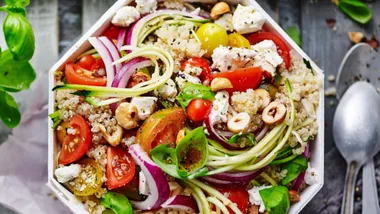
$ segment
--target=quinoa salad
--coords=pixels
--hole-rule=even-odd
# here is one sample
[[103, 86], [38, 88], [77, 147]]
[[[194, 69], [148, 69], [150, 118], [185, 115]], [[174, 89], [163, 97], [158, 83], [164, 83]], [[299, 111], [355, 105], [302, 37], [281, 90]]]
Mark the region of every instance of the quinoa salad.
[[130, 5], [122, 7], [114, 14], [110, 25], [99, 37], [89, 37], [90, 48], [71, 62], [66, 62], [62, 69], [55, 72], [55, 111], [49, 115], [52, 120], [58, 149], [56, 160], [55, 178], [83, 203], [84, 209], [92, 214], [111, 213], [121, 214], [144, 213], [176, 214], [189, 213], [281, 214], [288, 213], [291, 206], [300, 201], [300, 192], [318, 182], [318, 172], [310, 166], [311, 154], [310, 147], [318, 133], [317, 112], [322, 84], [320, 76], [314, 72], [310, 62], [300, 56], [277, 34], [269, 30], [264, 16], [253, 6], [212, 1], [206, 3], [179, 1], [134, 0]]

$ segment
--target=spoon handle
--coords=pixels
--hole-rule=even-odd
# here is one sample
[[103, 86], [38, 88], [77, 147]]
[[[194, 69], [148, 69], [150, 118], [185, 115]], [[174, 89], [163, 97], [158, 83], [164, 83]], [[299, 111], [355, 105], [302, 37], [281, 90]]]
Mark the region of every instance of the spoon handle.
[[347, 173], [346, 176], [345, 187], [343, 195], [342, 208], [341, 214], [353, 214], [354, 193], [355, 187], [355, 183], [358, 172], [360, 168], [360, 166], [355, 161], [348, 163]]
[[364, 165], [363, 172], [363, 193], [362, 191], [363, 198], [362, 203], [363, 201], [363, 207], [362, 212], [363, 214], [372, 213], [380, 213], [378, 197], [376, 184], [374, 167], [373, 158], [370, 158], [366, 164]]

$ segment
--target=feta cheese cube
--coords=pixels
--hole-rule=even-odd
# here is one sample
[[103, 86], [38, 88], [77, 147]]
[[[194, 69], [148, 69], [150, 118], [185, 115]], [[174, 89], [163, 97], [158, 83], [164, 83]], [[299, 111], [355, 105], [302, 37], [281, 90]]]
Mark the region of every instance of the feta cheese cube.
[[154, 94], [163, 98], [164, 99], [168, 99], [168, 100], [173, 102], [175, 99], [178, 91], [177, 90], [175, 83], [172, 79], [169, 79], [166, 83], [154, 91]]
[[265, 17], [252, 6], [243, 6], [239, 4], [236, 9], [233, 15], [232, 20], [234, 30], [241, 34], [244, 34], [256, 32], [262, 29], [262, 27], [265, 22]]
[[155, 0], [136, 0], [136, 9], [142, 14], [146, 14], [151, 13], [155, 11], [156, 11], [157, 7], [157, 1]]
[[201, 80], [198, 77], [194, 76], [191, 75], [185, 72], [180, 71], [175, 79], [176, 82], [180, 90], [182, 90], [186, 85], [187, 84], [191, 83], [196, 84], [201, 84]]
[[229, 107], [229, 95], [227, 91], [220, 91], [215, 94], [215, 99], [212, 103], [212, 108], [209, 116], [212, 123], [215, 124], [226, 123], [227, 121], [227, 115]]
[[253, 187], [253, 188], [248, 190], [249, 198], [250, 203], [255, 205], [259, 206], [259, 212], [261, 213], [265, 212], [265, 206], [263, 201], [259, 193], [260, 190], [272, 187], [273, 186], [261, 186], [259, 187]]
[[78, 177], [81, 171], [81, 165], [77, 164], [70, 164], [72, 165], [61, 167], [56, 169], [54, 173], [59, 183], [65, 183]]
[[150, 115], [154, 113], [156, 109], [156, 103], [158, 99], [155, 97], [133, 97], [131, 101], [131, 104], [133, 104], [137, 107], [139, 119], [142, 120], [143, 120], [147, 119]]
[[220, 19], [215, 20], [215, 24], [217, 24], [223, 28], [227, 31], [233, 31], [232, 16], [233, 18], [232, 14], [227, 13], [223, 15], [219, 18]]
[[127, 27], [129, 26], [137, 20], [140, 19], [141, 16], [138, 10], [134, 7], [129, 6], [125, 6], [116, 11], [116, 13], [112, 19], [111, 23], [112, 22], [115, 26]]
[[283, 60], [279, 54], [278, 54], [276, 45], [275, 44], [272, 40], [265, 40], [261, 42], [250, 47], [258, 53], [254, 59], [253, 63], [249, 66], [260, 66], [265, 70], [271, 73], [273, 77], [276, 75], [276, 67], [284, 62], [283, 61]]
[[311, 167], [310, 164], [311, 163], [308, 163], [308, 167], [305, 174], [305, 183], [308, 185], [312, 185], [317, 183], [318, 181], [318, 176], [317, 171], [316, 169]]
[[226, 71], [230, 71], [234, 70], [238, 68], [242, 68], [246, 67], [247, 63], [248, 63], [253, 60], [253, 58], [257, 55], [256, 51], [248, 49], [243, 48], [239, 48], [225, 47], [221, 46], [215, 49], [214, 50], [212, 56], [213, 63], [212, 68], [217, 69], [218, 69], [222, 72]]

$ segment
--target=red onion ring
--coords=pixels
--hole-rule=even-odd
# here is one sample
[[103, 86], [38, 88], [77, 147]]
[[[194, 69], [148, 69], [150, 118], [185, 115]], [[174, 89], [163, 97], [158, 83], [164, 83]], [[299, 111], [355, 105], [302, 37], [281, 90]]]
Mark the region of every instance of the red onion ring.
[[265, 125], [263, 129], [261, 129], [259, 133], [256, 135], [256, 139], [258, 142], [264, 138], [269, 129], [269, 126], [267, 125]]
[[169, 208], [182, 210], [187, 212], [188, 213], [198, 213], [198, 208], [196, 203], [192, 197], [190, 196], [180, 195], [176, 195], [171, 197], [160, 206], [163, 208]]
[[[113, 59], [113, 62], [119, 59], [120, 59], [121, 56], [119, 51], [116, 47], [113, 42], [111, 42], [108, 38], [103, 36], [104, 37], [99, 37], [98, 39], [103, 43], [110, 53]], [[114, 65], [115, 69], [115, 75], [119, 72], [122, 66], [122, 64], [120, 63]]]
[[119, 51], [120, 51], [120, 49], [123, 45], [124, 44], [127, 33], [127, 28], [121, 28], [121, 29], [118, 36], [116, 46]]
[[227, 172], [211, 175], [211, 177], [222, 180], [233, 181], [241, 181], [241, 182], [245, 181], [249, 182], [250, 181], [261, 174], [265, 169], [265, 167], [254, 171], [238, 172]]
[[215, 130], [214, 125], [210, 118], [211, 117], [209, 117], [204, 120], [204, 125], [206, 128], [210, 137], [220, 143], [224, 148], [232, 150], [240, 150], [245, 148], [241, 148], [238, 144], [230, 144], [227, 142], [225, 140], [219, 133]]
[[[297, 178], [293, 185], [292, 189], [298, 192], [299, 191], [301, 187], [304, 182], [304, 178], [305, 178], [306, 171], [305, 171], [301, 173]], [[309, 141], [305, 148], [305, 150], [302, 155], [307, 159], [309, 158], [310, 150], [310, 144]]]
[[112, 83], [112, 87], [124, 88], [126, 87], [128, 83], [130, 78], [134, 73], [142, 68], [152, 66], [153, 64], [151, 61], [145, 58], [141, 57], [137, 57], [128, 61], [121, 69], [114, 79]]

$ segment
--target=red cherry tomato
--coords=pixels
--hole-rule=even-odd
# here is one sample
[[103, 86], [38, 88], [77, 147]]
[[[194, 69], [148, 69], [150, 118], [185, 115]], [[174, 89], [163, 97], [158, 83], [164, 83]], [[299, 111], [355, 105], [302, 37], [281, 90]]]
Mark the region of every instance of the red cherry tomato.
[[210, 75], [211, 80], [215, 78], [220, 77], [229, 79], [233, 86], [233, 88], [231, 89], [225, 89], [230, 93], [234, 92], [232, 91], [237, 91], [242, 92], [247, 90], [248, 89], [256, 89], [259, 85], [263, 78], [263, 69], [260, 67], [251, 67], [247, 68], [240, 68], [230, 72], [224, 72], [214, 73]]
[[77, 66], [78, 65], [82, 68], [86, 69], [87, 70], [91, 70], [93, 65], [96, 63], [96, 59], [91, 55], [88, 55], [83, 57], [77, 62]]
[[[249, 203], [249, 196], [247, 190], [243, 188], [225, 188], [223, 189], [219, 189], [220, 192], [225, 195], [234, 203], [236, 203], [237, 206], [242, 213], [245, 214], [247, 213], [247, 211]], [[228, 207], [229, 212], [233, 214], [234, 212]]]
[[196, 99], [191, 101], [186, 110], [187, 112], [187, 116], [191, 121], [195, 122], [199, 122], [204, 120], [209, 114], [210, 113], [212, 104], [211, 101], [200, 99]]
[[109, 189], [113, 189], [118, 188], [127, 184], [132, 180], [135, 174], [136, 170], [135, 162], [127, 150], [119, 147], [108, 147], [107, 152], [107, 163], [106, 176], [107, 178], [106, 185]]
[[105, 65], [102, 59], [101, 58], [99, 59], [92, 65], [91, 70], [93, 72], [94, 72], [102, 68], [104, 69], [105, 67]]
[[188, 65], [194, 67], [198, 67], [202, 69], [202, 73], [201, 73], [200, 77], [203, 81], [211, 72], [211, 69], [208, 63], [205, 59], [197, 57], [193, 57], [188, 59], [182, 63], [181, 68], [182, 70], [186, 70], [185, 69]]
[[84, 156], [90, 147], [92, 139], [92, 135], [90, 127], [83, 117], [77, 114], [71, 118], [70, 123], [70, 127], [77, 130], [77, 131], [74, 135], [68, 134], [65, 136], [59, 158], [59, 163], [64, 165], [72, 163], [78, 160]]
[[106, 77], [95, 77], [92, 72], [87, 70], [83, 69], [77, 65], [72, 63], [67, 63], [65, 69], [65, 73], [67, 80], [68, 83], [71, 84], [89, 85], [96, 86], [105, 86], [106, 84]]
[[121, 27], [115, 26], [112, 25], [103, 35], [105, 36], [112, 41], [115, 40], [117, 40]]
[[290, 56], [289, 49], [284, 40], [278, 36], [273, 33], [269, 32], [259, 32], [257, 33], [251, 34], [248, 38], [249, 41], [251, 45], [253, 45], [265, 40], [271, 40], [276, 44], [278, 53], [282, 58], [284, 62], [286, 68], [289, 69], [290, 67]]

